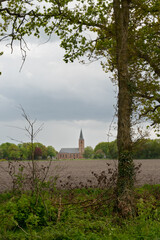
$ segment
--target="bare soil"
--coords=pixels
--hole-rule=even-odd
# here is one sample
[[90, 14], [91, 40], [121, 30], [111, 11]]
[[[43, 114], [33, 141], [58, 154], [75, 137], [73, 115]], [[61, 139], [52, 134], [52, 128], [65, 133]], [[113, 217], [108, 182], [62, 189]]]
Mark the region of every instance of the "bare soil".
[[[62, 161], [52, 161], [50, 167], [49, 166], [48, 178], [53, 176], [53, 177], [57, 176], [58, 180], [57, 183], [59, 187], [61, 184], [65, 185], [68, 181], [74, 187], [78, 186], [80, 182], [84, 184], [90, 184], [90, 180], [93, 185], [97, 183], [96, 179], [93, 174], [93, 172], [99, 174], [104, 170], [108, 175], [108, 168], [117, 169], [117, 160], [64, 160]], [[151, 160], [134, 160], [135, 164], [136, 165], [140, 163], [142, 164], [140, 169], [140, 173], [137, 174], [137, 178], [136, 185], [153, 184], [160, 184], [160, 159], [155, 159]], [[11, 176], [11, 170], [13, 175], [18, 174], [19, 164], [22, 164], [24, 167], [29, 169], [29, 165], [32, 162], [26, 161], [20, 162], [18, 163], [14, 161], [12, 165], [15, 167], [8, 168], [8, 163], [8, 161], [0, 162], [0, 192], [7, 190], [12, 189], [13, 185], [13, 180]], [[49, 165], [49, 161], [36, 161], [37, 165], [41, 168]], [[109, 162], [110, 166], [107, 165]], [[10, 170], [10, 175], [9, 173]]]

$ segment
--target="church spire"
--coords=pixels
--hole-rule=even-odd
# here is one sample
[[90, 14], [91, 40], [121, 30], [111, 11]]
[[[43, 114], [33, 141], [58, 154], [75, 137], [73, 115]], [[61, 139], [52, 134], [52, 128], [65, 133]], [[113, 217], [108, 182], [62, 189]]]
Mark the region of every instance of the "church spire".
[[82, 130], [82, 128], [80, 132], [79, 143], [79, 155], [80, 153], [79, 157], [82, 158], [83, 158], [84, 150], [84, 140]]
[[82, 140], [83, 140], [83, 136], [82, 129], [81, 130], [79, 139]]

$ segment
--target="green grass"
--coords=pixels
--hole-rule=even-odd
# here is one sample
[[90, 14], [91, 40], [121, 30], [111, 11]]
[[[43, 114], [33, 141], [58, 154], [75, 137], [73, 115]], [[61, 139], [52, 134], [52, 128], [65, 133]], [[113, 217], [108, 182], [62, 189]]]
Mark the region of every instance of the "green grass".
[[124, 219], [113, 211], [114, 201], [114, 196], [111, 190], [87, 189], [80, 189], [59, 191], [55, 189], [54, 192], [43, 191], [33, 194], [29, 192], [23, 193], [6, 193], [0, 194], [0, 240], [26, 240], [36, 240], [40, 239], [45, 240], [134, 240], [156, 240], [160, 239], [160, 185], [146, 185], [143, 187], [135, 189], [135, 216], [129, 217]]
[[6, 159], [0, 159], [0, 162], [7, 161]]

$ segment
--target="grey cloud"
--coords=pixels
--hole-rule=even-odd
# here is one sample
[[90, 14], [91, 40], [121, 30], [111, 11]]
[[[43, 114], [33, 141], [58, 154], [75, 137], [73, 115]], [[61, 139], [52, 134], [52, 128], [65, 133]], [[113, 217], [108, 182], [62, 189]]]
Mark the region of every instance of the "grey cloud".
[[98, 64], [90, 65], [83, 67], [77, 63], [65, 65], [58, 54], [63, 55], [59, 49], [57, 44], [49, 44], [36, 49], [30, 52], [30, 56], [27, 60], [21, 73], [18, 72], [21, 61], [19, 54], [19, 50], [15, 48], [15, 56], [9, 54], [2, 56], [3, 64], [3, 72], [0, 83], [0, 94], [4, 97], [0, 106], [1, 116], [1, 120], [7, 121], [8, 120], [12, 121], [20, 118], [20, 112], [18, 108], [19, 104], [23, 105], [27, 113], [41, 121], [54, 120], [86, 120], [111, 121], [114, 111], [113, 105], [115, 104], [114, 95], [112, 88], [112, 84], [107, 80], [108, 76], [101, 70]]
[[[13, 99], [13, 104], [9, 105], [5, 108], [0, 108], [1, 114], [1, 119], [4, 120], [15, 119], [19, 118], [20, 112], [18, 115], [18, 105], [21, 104], [32, 117], [36, 117], [39, 121], [52, 120], [83, 120], [90, 119], [104, 121], [111, 121], [114, 111], [113, 106], [113, 102], [108, 103], [104, 101], [105, 102], [98, 103], [91, 101], [83, 99], [76, 98], [75, 95], [73, 98], [65, 93], [62, 99], [55, 96], [38, 89], [34, 89], [26, 88], [18, 92], [16, 88], [9, 89], [9, 88], [4, 91], [6, 97]], [[60, 93], [63, 95], [63, 92]]]

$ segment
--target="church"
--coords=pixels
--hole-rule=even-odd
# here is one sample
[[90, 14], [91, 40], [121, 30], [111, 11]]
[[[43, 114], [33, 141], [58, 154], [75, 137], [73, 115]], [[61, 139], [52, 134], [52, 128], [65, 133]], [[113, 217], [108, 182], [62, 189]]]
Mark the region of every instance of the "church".
[[62, 148], [58, 154], [58, 159], [78, 159], [83, 158], [84, 148], [84, 140], [82, 131], [81, 129], [79, 140], [79, 147], [77, 148]]

